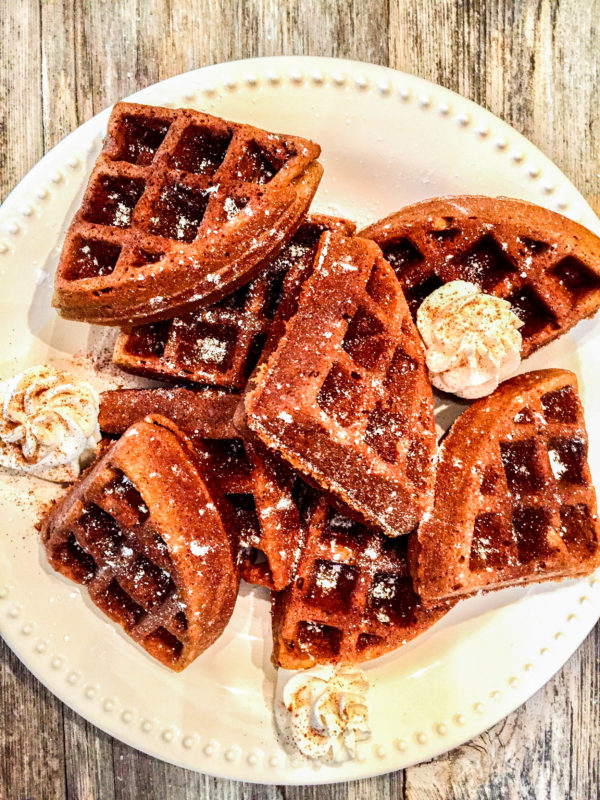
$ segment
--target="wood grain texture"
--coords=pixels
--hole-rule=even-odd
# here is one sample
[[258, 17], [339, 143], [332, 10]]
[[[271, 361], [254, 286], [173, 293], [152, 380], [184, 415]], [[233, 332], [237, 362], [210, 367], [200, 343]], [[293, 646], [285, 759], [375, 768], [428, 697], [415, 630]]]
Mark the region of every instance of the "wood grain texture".
[[463, 94], [499, 116], [526, 136], [553, 160], [577, 186], [596, 210], [600, 212], [600, 56], [600, 0], [515, 0], [511, 2], [457, 2], [453, 0], [431, 0], [423, 3], [404, 0], [390, 6], [390, 66], [412, 72]]
[[[551, 156], [600, 212], [600, 0], [273, 0], [0, 0], [0, 200], [44, 153], [80, 123], [118, 99], [142, 87], [184, 71], [230, 59], [282, 54], [330, 55], [387, 64], [438, 82], [480, 103], [516, 127]], [[553, 680], [509, 718], [468, 744], [433, 761], [396, 774], [350, 784], [321, 787], [267, 787], [216, 780], [161, 763], [101, 733], [50, 695], [3, 645], [0, 654], [0, 796], [1, 800], [224, 800], [342, 800], [597, 800], [600, 775], [600, 631], [599, 626]]]

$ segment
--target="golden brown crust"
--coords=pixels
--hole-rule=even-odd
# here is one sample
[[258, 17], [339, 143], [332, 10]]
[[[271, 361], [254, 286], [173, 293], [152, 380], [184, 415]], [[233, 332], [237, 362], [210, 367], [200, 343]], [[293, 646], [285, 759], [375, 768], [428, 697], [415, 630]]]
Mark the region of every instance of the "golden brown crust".
[[110, 118], [107, 140], [94, 168], [84, 198], [68, 231], [56, 274], [53, 305], [67, 318], [109, 325], [133, 325], [171, 318], [217, 301], [250, 280], [292, 237], [307, 211], [323, 172], [317, 160], [320, 146], [299, 137], [271, 134], [248, 125], [233, 123], [189, 109], [172, 109], [118, 102]]
[[306, 669], [317, 663], [354, 664], [378, 657], [399, 647], [422, 633], [441, 618], [453, 606], [453, 602], [443, 603], [434, 608], [425, 608], [413, 589], [406, 559], [406, 538], [402, 537], [392, 542], [377, 530], [368, 528], [332, 508], [325, 497], [321, 496], [310, 518], [306, 542], [302, 549], [293, 582], [286, 590], [272, 595], [273, 664], [289, 669]]
[[435, 198], [408, 206], [361, 231], [359, 235], [372, 239], [378, 243], [400, 279], [414, 317], [423, 299], [440, 285], [456, 279], [466, 280], [480, 285], [483, 291], [508, 299], [516, 313], [525, 321], [521, 331], [523, 337], [522, 358], [566, 332], [582, 319], [594, 315], [600, 306], [600, 238], [584, 227], [561, 215], [525, 201], [510, 198], [463, 195]]
[[42, 524], [41, 535], [51, 565], [71, 580], [85, 584], [94, 603], [165, 666], [177, 671], [182, 670], [221, 635], [234, 608], [240, 578], [236, 563], [236, 543], [222, 517], [227, 512], [219, 493], [206, 481], [204, 465], [196, 450], [171, 420], [155, 415], [136, 423], [125, 432], [51, 511]]
[[432, 490], [435, 437], [431, 386], [427, 378], [422, 347], [397, 280], [375, 244], [364, 239], [346, 238], [337, 233], [325, 233], [321, 238], [312, 275], [303, 285], [298, 305], [274, 351], [257, 372], [255, 384], [245, 397], [246, 422], [254, 434], [316, 483], [392, 537], [412, 530], [430, 505]]
[[169, 388], [107, 390], [100, 395], [99, 414], [99, 424], [101, 431], [110, 434], [122, 434], [131, 425], [150, 414], [158, 414], [170, 419], [193, 440], [205, 438], [224, 439], [236, 437], [238, 434], [232, 423], [232, 417], [239, 400], [238, 396], [217, 391], [195, 391], [180, 387]]
[[100, 426], [102, 431], [114, 434], [123, 433], [129, 425], [151, 413], [159, 413], [173, 420], [198, 447], [206, 462], [206, 479], [224, 498], [230, 512], [223, 517], [239, 544], [238, 556], [242, 577], [249, 582], [280, 591], [290, 582], [302, 535], [295, 489], [297, 480], [289, 468], [268, 452], [260, 442], [242, 442], [231, 420], [240, 397], [219, 392], [195, 392], [182, 388], [169, 389], [125, 390], [106, 391], [100, 395]]
[[354, 224], [339, 218], [322, 215], [308, 216], [291, 240], [254, 280], [217, 304], [198, 310], [187, 316], [139, 326], [129, 331], [122, 331], [115, 344], [113, 361], [126, 370], [144, 376], [170, 380], [175, 379], [238, 390], [243, 389], [259, 358], [265, 340], [272, 341], [281, 296], [287, 299], [288, 274], [296, 274], [310, 256], [324, 230], [335, 229], [352, 233]]
[[523, 374], [502, 384], [492, 395], [477, 401], [458, 418], [443, 441], [438, 456], [434, 506], [431, 515], [422, 522], [417, 534], [410, 536], [409, 559], [416, 589], [426, 603], [516, 584], [573, 577], [591, 572], [600, 565], [600, 530], [595, 495], [587, 462], [587, 437], [575, 374], [565, 370], [551, 369]]

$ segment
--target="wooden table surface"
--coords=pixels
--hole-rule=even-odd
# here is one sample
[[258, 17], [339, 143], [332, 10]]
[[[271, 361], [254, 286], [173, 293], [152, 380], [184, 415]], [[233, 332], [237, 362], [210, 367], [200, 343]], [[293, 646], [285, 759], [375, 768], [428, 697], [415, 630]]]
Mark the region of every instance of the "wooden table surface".
[[[300, 54], [345, 57], [388, 65], [440, 83], [480, 103], [519, 130], [554, 160], [600, 213], [600, 0], [341, 0], [4, 0], [0, 0], [0, 200], [49, 148], [89, 117], [131, 92], [173, 75], [216, 62], [263, 55]], [[521, 708], [477, 739], [438, 759], [394, 774], [351, 784], [304, 788], [264, 787], [213, 779], [159, 762], [103, 734], [53, 697], [2, 644], [0, 680], [0, 800], [163, 800], [275, 798], [388, 798], [412, 800], [510, 800], [517, 798], [563, 800], [598, 800], [600, 779], [600, 626], [593, 632], [555, 678]]]

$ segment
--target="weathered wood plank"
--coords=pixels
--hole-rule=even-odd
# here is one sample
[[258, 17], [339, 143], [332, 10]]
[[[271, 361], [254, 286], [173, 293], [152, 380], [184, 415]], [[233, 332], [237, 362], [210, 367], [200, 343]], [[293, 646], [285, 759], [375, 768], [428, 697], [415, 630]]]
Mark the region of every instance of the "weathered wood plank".
[[86, 721], [67, 706], [63, 706], [65, 763], [66, 797], [70, 800], [115, 800], [114, 773], [112, 766], [112, 738]]
[[38, 3], [29, 0], [23, 3], [1, 3], [0, 8], [0, 200], [4, 198], [26, 171], [32, 167], [43, 154], [40, 31], [40, 14]]
[[165, 800], [192, 800], [248, 800], [255, 798], [262, 800], [279, 800], [283, 796], [277, 787], [260, 786], [212, 778], [202, 774], [189, 771], [158, 761], [115, 740], [113, 748], [113, 764], [115, 779], [115, 800]]
[[62, 704], [41, 685], [1, 640], [0, 643], [0, 798], [8, 800], [27, 798], [34, 800], [63, 800], [66, 796], [65, 773], [65, 754], [63, 734]]
[[401, 771], [374, 779], [362, 780], [344, 784], [336, 784], [321, 786], [299, 787], [281, 787], [282, 797], [286, 800], [343, 800], [393, 800], [404, 800], [404, 772]]
[[510, 3], [496, 2], [457, 3], [453, 0], [425, 0], [417, 4], [411, 0], [399, 0], [391, 4], [390, 23], [390, 66], [414, 73], [461, 93], [498, 115], [534, 142], [566, 173], [599, 212], [600, 208], [600, 116], [597, 111], [600, 101], [600, 0], [549, 2], [534, 0], [516, 0]]
[[291, 0], [287, 3], [282, 3], [277, 0], [251, 0], [244, 7], [246, 17], [236, 58], [276, 55], [299, 55], [330, 56], [368, 61], [388, 65], [388, 39], [386, 34], [389, 11], [387, 0], [372, 0], [365, 2], [354, 0], [343, 2], [336, 0]]
[[42, 116], [44, 139], [44, 151], [46, 152], [84, 120], [78, 112], [78, 92], [74, 29], [74, 7], [72, 3], [42, 2], [40, 6], [41, 17], [40, 36], [40, 50], [42, 58]]

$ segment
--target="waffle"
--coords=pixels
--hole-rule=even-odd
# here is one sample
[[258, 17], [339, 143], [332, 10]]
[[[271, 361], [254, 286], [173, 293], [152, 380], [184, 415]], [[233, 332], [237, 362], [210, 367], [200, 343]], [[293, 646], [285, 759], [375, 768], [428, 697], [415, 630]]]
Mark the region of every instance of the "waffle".
[[268, 334], [282, 296], [282, 287], [289, 271], [296, 274], [310, 257], [308, 253], [315, 247], [322, 232], [331, 229], [352, 233], [355, 227], [346, 220], [315, 214], [306, 220], [280, 254], [251, 282], [217, 304], [171, 320], [143, 325], [121, 333], [117, 340], [113, 355], [113, 361], [129, 372], [150, 377], [178, 379], [236, 390], [244, 388], [250, 374], [255, 367]]
[[148, 413], [159, 413], [173, 420], [207, 456], [207, 481], [223, 493], [231, 508], [230, 519], [240, 543], [238, 556], [242, 577], [249, 582], [280, 590], [289, 583], [301, 539], [298, 508], [300, 488], [287, 467], [280, 463], [259, 444], [242, 442], [232, 423], [232, 416], [240, 397], [216, 392], [196, 392], [181, 388], [170, 389], [124, 390], [108, 391], [101, 394], [99, 422], [103, 433], [119, 434]]
[[376, 246], [367, 240], [346, 238], [336, 233], [326, 233], [321, 237], [313, 273], [303, 285], [296, 312], [290, 319], [276, 348], [259, 370], [254, 384], [245, 396], [246, 425], [268, 446], [279, 452], [295, 467], [367, 520], [380, 526], [388, 536], [411, 532], [431, 503], [435, 441], [432, 393], [426, 373], [421, 345], [398, 282]]
[[600, 305], [600, 239], [584, 227], [556, 213], [520, 200], [474, 196], [459, 196], [432, 199], [409, 206], [363, 230], [360, 235], [378, 242], [401, 282], [413, 317], [422, 301], [439, 286], [455, 279], [466, 280], [479, 285], [484, 292], [507, 299], [523, 322], [521, 354], [523, 358], [567, 331], [579, 321], [596, 313]]
[[86, 586], [93, 602], [162, 664], [176, 671], [182, 670], [221, 635], [232, 613], [238, 591], [239, 577], [235, 562], [235, 547], [222, 518], [221, 499], [206, 482], [205, 468], [187, 439], [172, 422], [158, 415], [138, 422], [113, 444], [52, 510], [42, 524], [41, 534], [50, 565], [65, 576]]
[[409, 556], [416, 589], [425, 602], [434, 603], [446, 598], [518, 584], [574, 577], [592, 572], [600, 563], [600, 529], [594, 492], [587, 463], [587, 436], [574, 373], [553, 369], [527, 373], [503, 383], [493, 394], [474, 403], [454, 424], [439, 450], [434, 510], [410, 541]]
[[353, 664], [374, 658], [397, 648], [419, 635], [441, 618], [454, 603], [443, 603], [433, 608], [425, 609], [414, 591], [406, 559], [407, 537], [391, 539], [332, 508], [324, 497], [318, 503], [309, 523], [307, 540], [302, 550], [293, 583], [283, 592], [274, 593], [272, 599], [272, 619], [274, 644], [272, 660], [276, 665], [289, 669], [302, 669], [325, 663]]
[[183, 388], [170, 389], [125, 389], [105, 391], [100, 396], [98, 425], [104, 434], [120, 436], [133, 424], [151, 414], [158, 414], [172, 420], [191, 440], [202, 443], [202, 439], [224, 439], [235, 438], [238, 434], [231, 421], [233, 413], [239, 401], [238, 396], [219, 391], [209, 391], [197, 392]]
[[114, 107], [109, 123], [107, 140], [93, 170], [84, 198], [67, 234], [56, 274], [54, 304], [63, 317], [108, 325], [131, 325], [171, 318], [216, 301], [250, 280], [291, 238], [306, 213], [322, 175], [318, 145], [298, 137], [272, 134], [250, 126], [232, 123], [197, 111], [120, 103]]
[[[315, 266], [318, 245], [322, 234], [328, 231], [337, 232], [343, 236], [350, 237], [355, 233], [356, 225], [348, 219], [318, 215], [312, 215], [309, 219], [313, 224], [311, 230], [310, 247], [305, 250], [300, 258], [294, 260], [286, 274], [281, 287], [280, 298], [269, 329], [268, 334], [257, 365], [258, 370], [276, 348], [285, 331], [288, 322], [297, 310], [302, 287], [307, 279], [311, 276]], [[249, 381], [249, 385], [253, 385], [253, 381]]]

